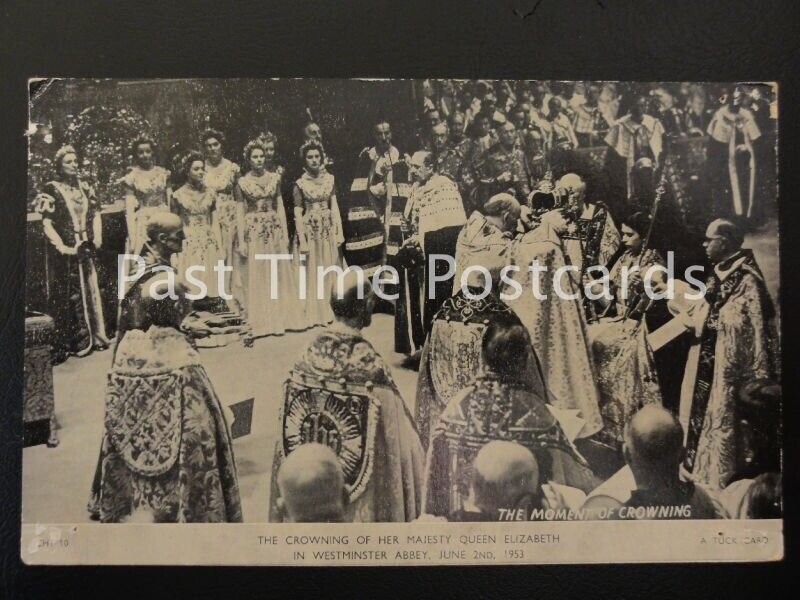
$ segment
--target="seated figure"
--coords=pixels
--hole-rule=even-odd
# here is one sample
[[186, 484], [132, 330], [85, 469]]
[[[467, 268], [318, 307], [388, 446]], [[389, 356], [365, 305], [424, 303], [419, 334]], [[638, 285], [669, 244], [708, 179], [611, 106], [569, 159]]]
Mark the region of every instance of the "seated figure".
[[648, 318], [655, 308], [663, 308], [664, 300], [654, 302], [656, 278], [661, 282], [662, 271], [656, 270], [656, 266], [664, 266], [657, 250], [643, 248], [650, 221], [648, 214], [635, 213], [621, 222], [622, 240], [625, 250], [611, 267], [608, 280], [597, 279], [590, 286], [596, 301], [598, 320], [588, 325], [588, 335], [591, 346], [600, 397], [600, 410], [605, 427], [598, 438], [616, 450], [621, 450], [624, 428], [634, 413], [645, 404], [662, 402], [661, 386], [656, 369], [654, 353], [647, 341], [648, 327], [653, 321]]
[[[491, 281], [484, 281], [485, 273], [475, 271], [468, 273], [466, 289], [460, 289], [446, 301], [434, 317], [432, 329], [423, 351], [417, 388], [416, 417], [417, 425], [423, 445], [427, 447], [431, 432], [438, 422], [439, 415], [455, 395], [470, 384], [476, 375], [482, 373], [485, 367], [482, 358], [482, 343], [484, 330], [492, 323], [522, 324], [514, 311], [500, 299], [500, 273], [504, 265], [504, 257], [490, 250], [471, 253], [471, 260], [485, 267]], [[520, 380], [525, 381], [536, 394], [547, 399], [544, 376], [533, 346], [531, 344], [527, 350], [528, 357], [519, 364], [524, 364], [526, 371], [520, 375]], [[488, 284], [492, 286], [486, 295], [481, 297]]]
[[278, 487], [281, 494], [276, 503], [279, 509], [284, 512], [288, 522], [344, 522], [347, 499], [342, 468], [335, 452], [327, 446], [316, 443], [309, 443], [301, 446], [289, 455], [278, 472]]
[[627, 427], [623, 449], [625, 460], [632, 472], [637, 486], [629, 500], [622, 505], [618, 514], [622, 519], [670, 519], [681, 518], [704, 519], [722, 518], [724, 510], [717, 500], [701, 485], [681, 480], [680, 469], [683, 453], [683, 430], [677, 418], [664, 408], [656, 405], [647, 405], [634, 415]]
[[530, 383], [523, 380], [530, 342], [526, 328], [518, 323], [497, 323], [489, 324], [484, 334], [481, 350], [486, 372], [453, 398], [443, 412], [431, 438], [425, 480], [425, 513], [448, 517], [463, 510], [472, 474], [472, 464], [483, 445], [495, 440], [512, 441], [527, 447], [536, 458], [543, 481], [553, 481], [588, 491], [596, 487], [598, 481], [569, 440], [543, 398], [531, 389]]
[[529, 449], [517, 443], [505, 441], [492, 441], [485, 445], [478, 453], [473, 464], [469, 496], [462, 511], [454, 514], [452, 518], [456, 521], [493, 521], [504, 520], [510, 513], [515, 516], [521, 513], [528, 519], [532, 508], [541, 506], [541, 495], [539, 491], [539, 469], [536, 459]]

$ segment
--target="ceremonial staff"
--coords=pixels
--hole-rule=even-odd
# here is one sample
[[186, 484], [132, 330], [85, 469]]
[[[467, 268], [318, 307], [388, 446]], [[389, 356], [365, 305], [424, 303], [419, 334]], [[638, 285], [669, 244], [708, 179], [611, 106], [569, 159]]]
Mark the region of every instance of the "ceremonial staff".
[[[620, 343], [613, 362], [613, 378], [623, 367], [623, 362], [619, 360], [623, 352], [632, 348], [635, 342], [634, 338], [642, 324], [652, 301], [648, 296], [635, 325], [623, 337]], [[667, 183], [665, 170], [662, 170], [661, 177], [655, 193], [653, 211], [647, 233], [643, 242], [640, 254], [636, 263], [637, 267], [641, 266], [643, 257], [648, 248], [658, 210], [658, 206], [666, 190]], [[634, 304], [633, 302], [628, 305], [621, 321], [623, 323], [627, 321]], [[644, 302], [640, 299], [636, 304], [638, 306]]]
[[[648, 250], [660, 203], [662, 198], [666, 191], [667, 180], [666, 169], [662, 166], [660, 181], [655, 191], [654, 203], [649, 225], [643, 244], [636, 263], [637, 270], [640, 268], [645, 254]], [[648, 309], [652, 299], [648, 298], [648, 301], [645, 306], [639, 319], [640, 323], [643, 319], [647, 309]], [[634, 303], [630, 303], [626, 309], [623, 320], [628, 318]]]

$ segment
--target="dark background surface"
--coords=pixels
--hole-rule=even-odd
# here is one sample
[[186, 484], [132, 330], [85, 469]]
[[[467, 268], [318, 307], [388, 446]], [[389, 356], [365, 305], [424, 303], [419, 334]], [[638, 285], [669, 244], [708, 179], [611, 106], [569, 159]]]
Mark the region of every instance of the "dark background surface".
[[[399, 597], [614, 598], [772, 596], [779, 594], [777, 576], [791, 569], [787, 563], [760, 565], [642, 565], [488, 568], [301, 569], [27, 568], [19, 560], [22, 365], [26, 196], [26, 148], [23, 135], [28, 122], [27, 79], [33, 76], [111, 77], [462, 77], [617, 80], [779, 81], [781, 284], [784, 345], [785, 440], [797, 440], [798, 406], [792, 394], [797, 387], [792, 332], [797, 329], [797, 290], [795, 270], [798, 216], [798, 84], [800, 4], [795, 1], [523, 0], [382, 3], [353, 0], [346, 2], [277, 2], [242, 0], [235, 2], [74, 1], [4, 0], [0, 4], [1, 142], [0, 293], [0, 526], [0, 598], [65, 598], [91, 596], [183, 597], [196, 598], [261, 597], [296, 598], [345, 594], [353, 598]], [[796, 441], [790, 442], [785, 450], [786, 545], [791, 558], [797, 535]]]

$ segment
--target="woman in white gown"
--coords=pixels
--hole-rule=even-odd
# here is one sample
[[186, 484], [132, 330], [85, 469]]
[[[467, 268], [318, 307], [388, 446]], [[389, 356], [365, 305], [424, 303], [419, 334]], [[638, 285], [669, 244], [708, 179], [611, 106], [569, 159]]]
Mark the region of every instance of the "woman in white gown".
[[646, 404], [663, 402], [653, 352], [647, 341], [648, 324], [645, 318], [653, 303], [646, 293], [645, 280], [655, 283], [659, 278], [654, 268], [657, 264], [663, 268], [664, 262], [659, 252], [653, 248], [644, 248], [644, 241], [650, 226], [650, 216], [644, 213], [634, 213], [621, 220], [621, 239], [625, 249], [611, 267], [608, 281], [597, 280], [592, 283], [591, 290], [598, 297], [607, 287], [608, 297], [601, 297], [596, 303], [599, 320], [589, 325], [587, 331], [593, 357], [600, 400], [600, 412], [603, 417], [604, 429], [598, 439], [620, 450], [624, 439], [624, 430], [633, 415]]
[[[242, 271], [244, 309], [253, 337], [282, 334], [288, 329], [297, 329], [302, 327], [294, 266], [291, 260], [257, 260], [255, 255], [289, 255], [289, 244], [287, 220], [280, 188], [282, 170], [271, 171], [267, 169], [267, 156], [274, 156], [274, 137], [265, 135], [248, 143], [244, 150], [244, 162], [248, 169], [247, 173], [239, 178], [234, 190], [237, 205], [238, 249], [244, 261]], [[273, 290], [271, 272], [273, 263], [277, 271], [277, 288]]]
[[170, 212], [171, 187], [169, 183], [170, 171], [155, 164], [155, 144], [151, 138], [139, 137], [131, 144], [131, 153], [134, 159], [134, 166], [121, 180], [125, 193], [126, 224], [128, 233], [127, 250], [135, 254], [141, 254], [146, 237], [145, 229], [148, 218], [154, 213], [163, 212]]
[[182, 164], [182, 174], [186, 183], [173, 193], [173, 210], [182, 220], [185, 237], [182, 250], [177, 259], [179, 273], [186, 277], [194, 294], [203, 294], [191, 279], [204, 283], [206, 289], [205, 297], [219, 298], [218, 276], [214, 268], [224, 255], [220, 230], [215, 216], [217, 198], [216, 193], [204, 184], [205, 172], [204, 157], [200, 153], [192, 151], [187, 155]]
[[234, 296], [236, 300], [241, 302], [241, 290], [237, 256], [234, 246], [236, 235], [237, 213], [233, 190], [240, 173], [239, 165], [224, 157], [223, 152], [225, 138], [222, 132], [212, 129], [208, 129], [202, 134], [201, 139], [206, 160], [205, 185], [216, 193], [217, 198], [215, 214], [219, 225], [224, 259], [226, 266], [233, 267], [233, 271], [226, 271], [224, 278], [226, 292]]
[[329, 304], [330, 292], [329, 286], [335, 281], [329, 275], [320, 283], [318, 274], [321, 269], [336, 265], [341, 266], [340, 247], [343, 242], [342, 226], [335, 192], [334, 177], [325, 168], [325, 150], [319, 142], [310, 140], [301, 147], [300, 154], [304, 164], [305, 173], [296, 181], [293, 191], [294, 211], [300, 253], [305, 256], [305, 265], [307, 269], [307, 279], [304, 321], [307, 327], [329, 324], [334, 318]]

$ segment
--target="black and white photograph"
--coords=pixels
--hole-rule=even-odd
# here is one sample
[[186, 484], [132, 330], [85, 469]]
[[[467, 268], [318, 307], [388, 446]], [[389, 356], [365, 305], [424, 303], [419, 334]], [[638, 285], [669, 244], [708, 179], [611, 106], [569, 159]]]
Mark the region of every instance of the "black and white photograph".
[[[198, 545], [188, 564], [491, 564], [555, 562], [778, 560], [783, 556], [782, 427], [778, 189], [778, 82], [506, 79], [144, 78], [39, 78], [29, 80], [28, 185], [27, 201], [21, 555], [29, 564], [171, 564], [170, 545], [219, 538], [233, 545]], [[642, 546], [597, 549], [603, 538], [583, 542], [580, 531], [642, 536]], [[735, 548], [719, 543], [723, 524], [738, 536]], [[126, 545], [97, 543], [111, 532]]]

